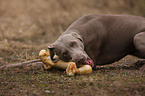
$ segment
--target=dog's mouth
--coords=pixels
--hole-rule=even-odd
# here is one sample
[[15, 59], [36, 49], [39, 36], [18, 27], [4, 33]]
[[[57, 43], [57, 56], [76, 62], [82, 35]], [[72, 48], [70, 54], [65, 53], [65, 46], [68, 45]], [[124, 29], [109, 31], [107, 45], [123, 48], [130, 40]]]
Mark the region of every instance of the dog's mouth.
[[92, 68], [93, 66], [94, 65], [92, 60], [91, 59], [87, 59], [83, 64], [85, 65], [86, 64], [91, 66]]

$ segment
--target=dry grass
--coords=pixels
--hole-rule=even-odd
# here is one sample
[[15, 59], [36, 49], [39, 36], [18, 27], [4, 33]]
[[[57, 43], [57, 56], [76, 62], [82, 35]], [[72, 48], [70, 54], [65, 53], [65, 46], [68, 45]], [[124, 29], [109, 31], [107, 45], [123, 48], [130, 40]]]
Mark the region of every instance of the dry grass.
[[87, 0], [78, 0], [77, 2], [73, 0], [34, 0], [13, 0], [9, 1], [4, 0], [0, 0], [0, 33], [1, 31], [0, 38], [2, 40], [6, 40], [4, 39], [11, 40], [27, 41], [42, 42], [51, 42], [55, 40], [73, 21], [82, 16], [85, 15], [94, 13], [99, 14], [130, 14], [143, 15], [145, 14], [143, 10], [143, 4], [144, 4], [143, 0], [139, 0], [138, 3], [134, 1], [130, 0], [92, 0], [88, 2]]
[[[62, 32], [75, 20], [83, 15], [92, 14], [131, 14], [145, 16], [145, 0], [84, 0], [0, 0], [0, 65], [10, 64], [38, 58], [38, 51], [44, 48], [46, 49], [49, 44], [55, 41]], [[70, 78], [65, 76], [63, 72], [54, 70], [49, 71], [45, 71], [40, 68], [16, 69], [8, 71], [2, 71], [0, 75], [0, 95], [47, 95], [81, 95], [85, 96], [92, 95], [104, 96], [113, 95], [131, 95], [139, 95], [139, 96], [143, 95], [145, 88], [145, 83], [144, 72], [137, 70], [132, 69], [128, 70], [129, 69], [124, 68], [124, 64], [128, 64], [128, 66], [137, 60], [132, 57], [127, 57], [122, 61], [117, 63], [110, 66], [106, 66], [105, 69], [101, 69], [96, 71], [92, 74], [88, 76], [79, 76]]]

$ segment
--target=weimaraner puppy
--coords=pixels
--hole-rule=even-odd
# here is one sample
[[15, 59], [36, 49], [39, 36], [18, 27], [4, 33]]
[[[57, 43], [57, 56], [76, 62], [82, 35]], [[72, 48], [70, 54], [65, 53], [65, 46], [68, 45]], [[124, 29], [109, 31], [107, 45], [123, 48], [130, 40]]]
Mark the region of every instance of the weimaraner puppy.
[[54, 43], [47, 47], [49, 48], [51, 60], [54, 62], [58, 61], [57, 60], [53, 58], [55, 54], [58, 55], [61, 60], [66, 61], [72, 61], [76, 63], [77, 65], [82, 64], [87, 64], [91, 65], [95, 70], [95, 65], [103, 65], [112, 63], [119, 60], [127, 55], [132, 55], [145, 59], [145, 19], [144, 17], [128, 15], [99, 15], [91, 14], [93, 15], [88, 15], [80, 18], [70, 25], [67, 30], [63, 33], [61, 35]]

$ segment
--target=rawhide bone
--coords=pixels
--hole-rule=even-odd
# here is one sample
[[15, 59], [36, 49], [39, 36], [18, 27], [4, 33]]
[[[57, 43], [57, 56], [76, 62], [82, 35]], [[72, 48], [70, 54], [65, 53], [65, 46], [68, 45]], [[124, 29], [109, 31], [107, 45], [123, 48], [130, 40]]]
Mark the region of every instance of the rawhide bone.
[[[49, 54], [49, 51], [47, 50], [41, 50], [39, 53], [39, 58], [44, 64], [44, 68], [46, 69], [50, 69], [52, 67], [53, 68], [57, 68], [66, 70], [67, 75], [69, 76], [73, 76], [77, 74], [88, 74], [92, 73], [92, 67], [89, 65], [81, 65], [80, 68], [77, 68], [75, 63], [73, 62], [66, 62], [59, 60], [55, 63], [51, 61]], [[58, 58], [56, 55], [54, 58]]]

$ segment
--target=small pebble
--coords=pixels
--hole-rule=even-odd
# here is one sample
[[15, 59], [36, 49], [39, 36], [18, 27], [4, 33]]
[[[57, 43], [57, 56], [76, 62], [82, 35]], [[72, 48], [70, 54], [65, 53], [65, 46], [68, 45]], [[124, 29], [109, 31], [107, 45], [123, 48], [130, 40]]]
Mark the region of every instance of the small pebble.
[[51, 93], [51, 91], [47, 90], [44, 91], [47, 93]]

